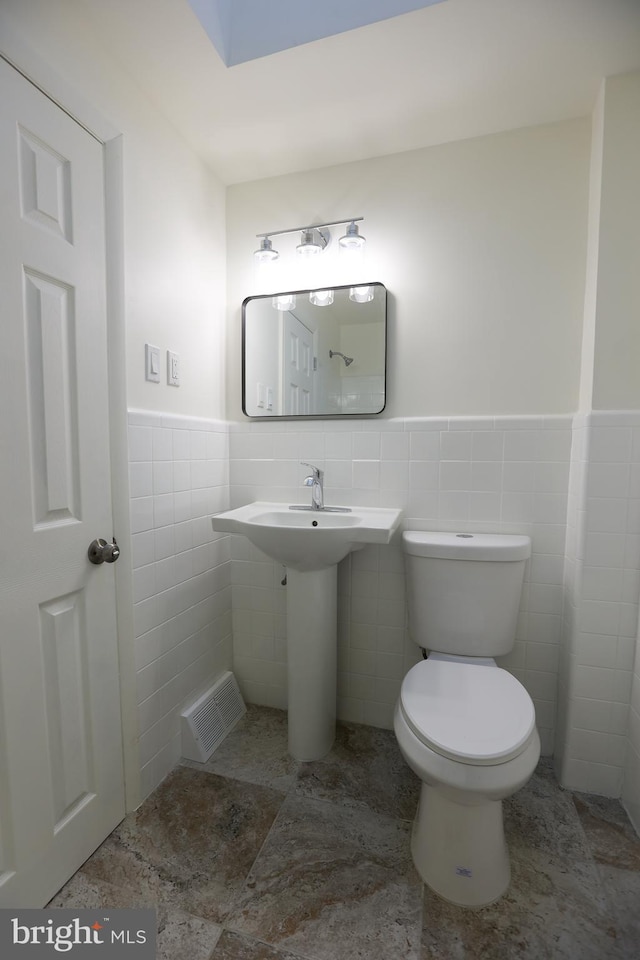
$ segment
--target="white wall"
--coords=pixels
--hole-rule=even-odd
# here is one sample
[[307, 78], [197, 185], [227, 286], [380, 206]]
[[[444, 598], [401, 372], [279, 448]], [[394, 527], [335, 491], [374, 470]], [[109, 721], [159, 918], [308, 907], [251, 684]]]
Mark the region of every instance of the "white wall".
[[361, 231], [368, 238], [366, 262], [350, 277], [327, 255], [325, 273], [315, 275], [316, 284], [380, 280], [390, 289], [389, 396], [386, 416], [407, 416], [566, 413], [577, 408], [584, 290], [590, 130], [589, 120], [576, 120], [230, 187], [228, 193], [228, 414], [233, 419], [240, 415], [240, 304], [247, 294], [305, 287], [299, 269], [280, 262], [273, 282], [255, 274], [251, 256], [258, 232], [344, 216], [365, 216]]
[[632, 695], [632, 679], [638, 672], [637, 628], [640, 581], [640, 380], [637, 369], [640, 352], [640, 283], [637, 266], [640, 257], [638, 169], [640, 165], [640, 74], [606, 78], [594, 109], [589, 224], [589, 247], [585, 305], [581, 406], [584, 413], [575, 420], [572, 450], [565, 577], [564, 637], [560, 676], [560, 718], [556, 748], [556, 767], [563, 786], [622, 796], [637, 825], [640, 820], [640, 727], [637, 722], [637, 688]]
[[637, 173], [640, 162], [640, 73], [605, 78], [593, 111], [587, 273], [586, 281], [580, 409], [620, 410], [640, 408], [640, 382], [637, 359], [640, 354], [640, 275], [636, 266], [640, 260], [640, 237], [637, 227], [640, 216], [640, 194], [637, 183]]
[[640, 409], [640, 381], [638, 359], [640, 355], [640, 245], [640, 192], [638, 181], [640, 166], [640, 73], [608, 77], [604, 83], [604, 121], [602, 133], [603, 170], [601, 184], [597, 276], [593, 410]]
[[591, 409], [593, 396], [593, 381], [594, 371], [597, 283], [600, 225], [600, 204], [603, 162], [604, 94], [604, 84], [602, 84], [592, 114], [591, 154], [590, 165], [588, 213], [588, 232], [581, 363], [579, 398], [578, 409], [582, 412], [587, 412]]
[[[640, 190], [638, 186], [638, 172], [640, 168], [640, 73], [607, 78], [603, 86], [604, 120], [602, 135], [603, 166], [597, 283], [597, 297], [593, 404], [594, 408], [611, 409], [617, 406], [640, 409], [640, 272], [637, 267], [640, 262]], [[636, 827], [640, 831], [640, 633], [628, 654], [630, 664], [635, 654], [628, 720], [628, 745], [624, 774], [623, 801]], [[633, 448], [626, 525], [629, 552], [633, 550], [640, 568], [640, 430]], [[640, 590], [640, 573], [635, 580], [636, 599]]]
[[[528, 569], [516, 646], [504, 664], [523, 680], [534, 699], [545, 753], [553, 752], [561, 629], [563, 559], [572, 418], [560, 416], [577, 408], [584, 292], [590, 139], [589, 122], [579, 120], [233, 187], [228, 193], [229, 310], [229, 412], [239, 416], [239, 303], [250, 292], [339, 283], [381, 279], [389, 289], [388, 405], [381, 420], [306, 423], [238, 424], [231, 432], [231, 494], [234, 504], [257, 498], [301, 499], [301, 459], [324, 466], [328, 501], [403, 506], [405, 525], [419, 528], [499, 530], [531, 534], [535, 553]], [[403, 562], [398, 545], [360, 552], [340, 567], [340, 716], [389, 727], [401, 679], [419, 653], [406, 637]], [[236, 541], [233, 568], [235, 669], [249, 699], [283, 706], [286, 701], [282, 572]], [[333, 254], [314, 277], [299, 275], [296, 263], [283, 255], [273, 282], [252, 269], [253, 234], [316, 219], [365, 215], [362, 231], [368, 238], [367, 259], [352, 276]]]
[[623, 789], [623, 802], [637, 830], [640, 834], [640, 621], [639, 623], [635, 655], [635, 665], [632, 684], [631, 703], [629, 714], [629, 746], [626, 761], [625, 775]]
[[142, 784], [142, 795], [146, 797], [176, 763], [181, 755], [180, 709], [192, 699], [223, 671], [232, 667], [230, 559], [228, 538], [222, 539], [212, 531], [210, 516], [228, 508], [228, 428], [225, 422], [133, 411], [129, 412], [129, 441], [135, 642]]
[[[222, 184], [131, 79], [102, 38], [104, 33], [91, 19], [90, 12], [80, 0], [3, 0], [0, 11], [0, 46], [22, 65], [27, 59], [36, 65], [28, 70], [50, 88], [49, 75], [53, 73], [70, 94], [61, 101], [84, 102], [103, 115], [123, 140], [124, 232], [124, 273], [126, 324], [127, 403], [135, 408], [209, 417], [224, 416], [225, 193]], [[144, 381], [144, 345], [147, 340], [162, 348], [162, 383], [154, 384]], [[166, 386], [164, 363], [167, 348], [181, 355], [182, 385], [178, 388]]]
[[343, 324], [340, 328], [339, 349], [348, 356], [352, 357], [354, 362], [348, 366], [339, 366], [340, 375], [342, 379], [365, 376], [382, 376], [384, 372], [384, 357], [385, 341], [384, 328], [381, 323], [363, 323], [359, 324]]
[[[246, 408], [251, 416], [265, 415], [270, 409], [265, 407], [267, 391], [271, 391], [272, 403], [271, 414], [282, 415], [282, 398], [279, 385], [282, 362], [283, 322], [283, 312], [273, 309], [270, 299], [254, 301], [249, 307], [245, 321], [248, 339], [252, 346], [246, 358], [245, 373]], [[259, 402], [263, 403], [262, 409], [258, 406]]]
[[623, 784], [628, 745], [628, 720], [638, 621], [638, 601], [640, 583], [640, 412], [594, 412], [576, 417], [573, 434], [564, 589], [563, 644], [559, 691], [560, 719], [555, 751], [556, 769], [562, 784], [570, 788], [619, 797]]
[[[229, 561], [224, 548], [215, 545], [208, 516], [228, 504], [226, 426], [217, 421], [224, 415], [225, 194], [222, 184], [128, 76], [82, 0], [4, 0], [0, 6], [0, 49], [67, 107], [108, 138], [121, 137], [123, 208], [123, 248], [115, 268], [123, 272], [127, 404], [134, 411], [129, 425], [132, 541], [120, 545], [133, 559], [133, 635], [121, 638], [121, 651], [136, 670], [143, 798], [173, 766], [180, 754], [178, 710], [231, 664]], [[161, 384], [147, 383], [144, 378], [144, 345], [147, 340], [161, 349]], [[182, 383], [179, 389], [166, 384], [165, 357], [168, 348], [180, 355]]]
[[[329, 424], [301, 425], [292, 433], [276, 424], [236, 428], [231, 438], [232, 499], [237, 503], [256, 495], [285, 499], [297, 493], [296, 455], [320, 462], [338, 500], [403, 505], [408, 526], [520, 530], [534, 535], [534, 558], [529, 570], [515, 649], [505, 664], [524, 681], [534, 699], [545, 752], [552, 752], [558, 707], [557, 770], [566, 786], [618, 796], [626, 774], [625, 803], [637, 814], [640, 756], [637, 687], [628, 723], [637, 628], [640, 575], [637, 413], [616, 411], [616, 407], [638, 407], [638, 329], [637, 216], [639, 77], [608, 78], [595, 107], [591, 142], [589, 124], [578, 121], [232, 188], [229, 195], [230, 305], [230, 411], [237, 410], [237, 389], [233, 382], [235, 312], [246, 287], [266, 282], [250, 273], [251, 234], [308, 218], [366, 214], [370, 267], [358, 279], [383, 279], [391, 290], [388, 412], [403, 418], [355, 426], [345, 422], [334, 439]], [[416, 651], [407, 645], [401, 604], [391, 625], [393, 582], [400, 600], [402, 571], [398, 555], [391, 549], [353, 556], [341, 573], [340, 710], [345, 717], [388, 726], [400, 680]], [[238, 548], [233, 574], [237, 669], [252, 698], [283, 704], [283, 591], [274, 570], [271, 596], [257, 559]], [[569, 480], [569, 441], [551, 464], [514, 414], [575, 411], [613, 410], [576, 420]], [[493, 461], [475, 463], [462, 435], [483, 446], [475, 430], [497, 432], [490, 418], [469, 425], [452, 414], [502, 413]], [[432, 440], [427, 464], [413, 449], [415, 431]], [[448, 413], [446, 422], [406, 419], [434, 413]], [[279, 268], [286, 285], [296, 286], [292, 266]], [[247, 598], [270, 609], [247, 615]], [[327, 284], [336, 260], [317, 281]], [[348, 197], [348, 208], [336, 206], [335, 197]], [[564, 639], [560, 626], [564, 600]]]

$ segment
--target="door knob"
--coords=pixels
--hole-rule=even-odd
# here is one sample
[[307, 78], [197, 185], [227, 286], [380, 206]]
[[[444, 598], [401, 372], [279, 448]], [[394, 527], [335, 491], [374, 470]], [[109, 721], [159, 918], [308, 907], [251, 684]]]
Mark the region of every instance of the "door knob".
[[118, 558], [120, 554], [120, 549], [114, 537], [110, 544], [105, 540], [100, 538], [93, 540], [89, 546], [88, 551], [88, 559], [94, 564], [98, 565], [104, 562], [111, 563], [115, 562]]

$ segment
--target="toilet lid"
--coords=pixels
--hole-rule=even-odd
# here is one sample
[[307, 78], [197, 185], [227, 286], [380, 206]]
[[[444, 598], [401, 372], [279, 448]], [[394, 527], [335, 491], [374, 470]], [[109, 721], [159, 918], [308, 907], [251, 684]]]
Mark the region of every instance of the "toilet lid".
[[493, 664], [475, 664], [462, 661], [434, 660], [428, 659], [415, 665], [407, 674], [401, 687], [401, 705], [409, 727], [422, 742], [432, 750], [449, 758], [473, 765], [493, 764], [505, 762], [521, 753], [535, 729], [535, 710], [530, 696], [518, 680], [505, 670]]

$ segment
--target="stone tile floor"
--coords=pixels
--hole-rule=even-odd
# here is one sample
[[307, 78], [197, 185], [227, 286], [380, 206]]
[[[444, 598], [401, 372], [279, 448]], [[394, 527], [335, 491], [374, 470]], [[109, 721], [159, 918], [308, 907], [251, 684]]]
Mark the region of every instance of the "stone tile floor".
[[410, 857], [409, 840], [420, 785], [401, 758], [392, 732], [348, 724], [340, 725], [333, 751], [322, 761], [300, 765], [287, 755], [286, 713], [251, 705], [246, 716], [205, 765], [186, 761], [175, 769], [135, 813], [129, 815], [50, 903], [50, 907], [109, 907], [156, 906], [158, 913], [158, 960], [525, 960], [620, 960], [640, 957], [640, 842], [619, 802], [560, 789], [555, 781], [550, 761], [543, 759], [529, 784], [503, 805], [512, 866], [512, 884], [497, 904], [471, 911], [442, 901], [419, 881]]

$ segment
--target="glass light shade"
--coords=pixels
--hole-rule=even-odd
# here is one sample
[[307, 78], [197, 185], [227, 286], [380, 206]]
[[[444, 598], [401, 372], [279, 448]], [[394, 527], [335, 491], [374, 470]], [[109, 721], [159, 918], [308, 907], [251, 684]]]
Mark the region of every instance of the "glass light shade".
[[342, 250], [349, 251], [354, 251], [361, 250], [364, 246], [366, 242], [366, 238], [360, 235], [358, 226], [354, 221], [348, 225], [346, 234], [339, 239], [339, 245]]
[[273, 250], [271, 240], [267, 237], [263, 237], [261, 240], [259, 249], [254, 252], [254, 257], [258, 263], [266, 263], [278, 259], [279, 255], [278, 251]]
[[318, 306], [328, 306], [332, 304], [334, 300], [334, 290], [317, 290], [315, 291], [311, 291], [309, 297], [311, 304]]
[[301, 242], [296, 248], [297, 254], [304, 257], [314, 256], [318, 254], [322, 251], [323, 247], [319, 241], [319, 238], [315, 235], [313, 230], [303, 230], [301, 234]]
[[274, 296], [272, 299], [272, 304], [273, 308], [284, 312], [295, 308], [296, 304], [296, 294], [287, 294], [285, 295]]
[[360, 286], [356, 287], [351, 287], [349, 293], [349, 299], [357, 303], [364, 303], [369, 302], [374, 299], [374, 289], [370, 286]]

